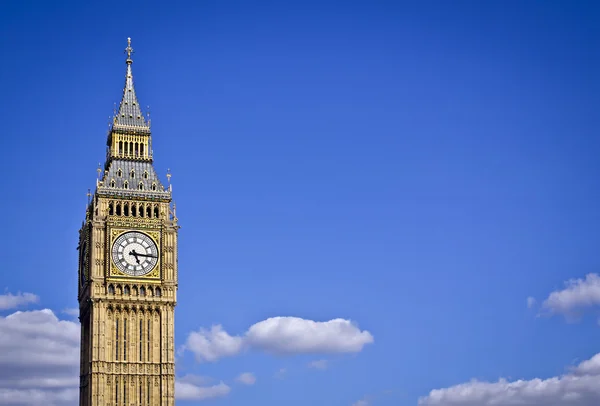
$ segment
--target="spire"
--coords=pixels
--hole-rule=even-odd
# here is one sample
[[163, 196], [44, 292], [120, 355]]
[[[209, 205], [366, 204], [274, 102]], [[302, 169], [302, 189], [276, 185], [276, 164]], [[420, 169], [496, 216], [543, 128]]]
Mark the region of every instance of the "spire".
[[131, 46], [131, 38], [128, 38], [128, 44], [125, 50], [127, 55], [126, 64], [127, 65], [125, 86], [122, 99], [120, 104], [118, 113], [114, 119], [114, 127], [120, 127], [124, 129], [139, 130], [145, 132], [149, 131], [149, 126], [146, 122], [139, 106], [134, 87], [133, 81], [132, 70], [131, 66], [133, 61], [130, 56], [133, 54], [133, 49]]

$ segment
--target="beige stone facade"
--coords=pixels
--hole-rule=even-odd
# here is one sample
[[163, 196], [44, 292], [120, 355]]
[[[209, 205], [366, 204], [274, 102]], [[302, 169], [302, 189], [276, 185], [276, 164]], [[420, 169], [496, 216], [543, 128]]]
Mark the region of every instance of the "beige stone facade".
[[[80, 406], [116, 406], [151, 405], [174, 406], [175, 372], [174, 323], [177, 288], [177, 238], [178, 226], [171, 197], [171, 187], [163, 187], [155, 173], [152, 164], [150, 128], [142, 118], [140, 122], [135, 122], [137, 99], [134, 91], [129, 52], [127, 62], [127, 78], [119, 113], [115, 118], [107, 142], [109, 148], [103, 172], [99, 171], [96, 191], [91, 197], [80, 233], [79, 252], [79, 295], [81, 331], [80, 386]], [[125, 118], [127, 113], [131, 121], [119, 121], [119, 117]]]

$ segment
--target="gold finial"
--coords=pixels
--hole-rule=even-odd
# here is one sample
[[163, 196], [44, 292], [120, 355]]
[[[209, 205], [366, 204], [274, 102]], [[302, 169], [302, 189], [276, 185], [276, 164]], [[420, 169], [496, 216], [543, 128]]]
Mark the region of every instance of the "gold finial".
[[128, 45], [126, 49], [125, 48], [125, 52], [127, 55], [126, 63], [129, 64], [131, 64], [132, 63], [131, 54], [134, 52], [132, 47], [131, 46], [131, 38], [129, 37], [127, 38], [128, 44]]

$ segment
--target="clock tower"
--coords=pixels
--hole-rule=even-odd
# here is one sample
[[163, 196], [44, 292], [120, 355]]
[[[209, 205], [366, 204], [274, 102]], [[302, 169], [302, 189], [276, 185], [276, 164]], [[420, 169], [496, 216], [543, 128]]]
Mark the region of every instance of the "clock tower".
[[90, 199], [79, 235], [78, 296], [81, 328], [80, 381], [80, 406], [128, 406], [138, 405], [174, 406], [174, 312], [177, 288], [177, 238], [178, 226], [170, 186], [164, 187], [154, 169], [150, 120], [143, 117], [135, 91], [132, 73], [132, 47], [128, 38], [125, 85], [121, 102], [108, 132], [106, 162], [99, 172], [96, 188]]

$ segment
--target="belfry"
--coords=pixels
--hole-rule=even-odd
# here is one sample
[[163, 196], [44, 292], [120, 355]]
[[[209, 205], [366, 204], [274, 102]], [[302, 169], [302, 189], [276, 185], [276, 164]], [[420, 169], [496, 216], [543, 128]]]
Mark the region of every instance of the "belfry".
[[174, 405], [174, 313], [177, 289], [177, 239], [179, 226], [175, 213], [169, 174], [167, 188], [162, 184], [154, 169], [150, 121], [143, 116], [135, 91], [132, 72], [132, 46], [128, 38], [125, 85], [121, 102], [108, 131], [106, 160], [99, 172], [95, 190], [91, 197], [79, 235], [79, 284], [78, 295], [81, 329], [80, 380], [80, 406]]

